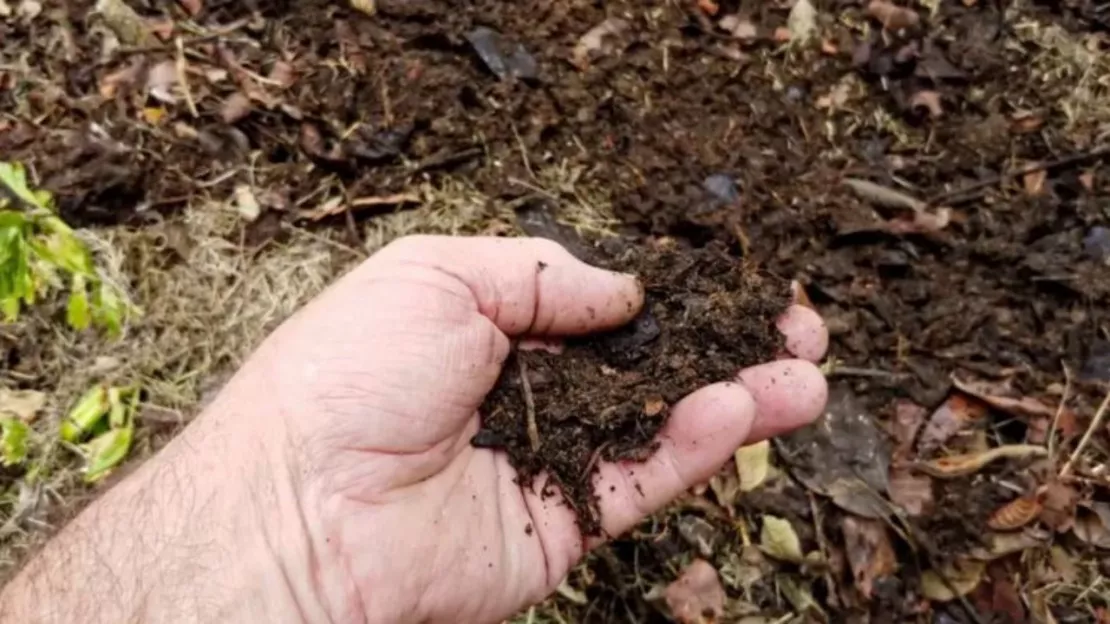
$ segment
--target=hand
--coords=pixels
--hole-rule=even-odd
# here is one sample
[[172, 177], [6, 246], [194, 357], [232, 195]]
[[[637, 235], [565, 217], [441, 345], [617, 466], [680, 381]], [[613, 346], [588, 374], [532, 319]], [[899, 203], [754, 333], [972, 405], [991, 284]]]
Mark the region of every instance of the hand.
[[[475, 239], [419, 237], [397, 240], [352, 272], [278, 329], [241, 370], [213, 405], [142, 475], [129, 480], [137, 492], [157, 486], [166, 464], [189, 467], [191, 492], [205, 492], [205, 514], [165, 505], [159, 515], [184, 514], [207, 528], [225, 567], [217, 584], [194, 572], [188, 578], [242, 598], [229, 606], [215, 598], [205, 620], [238, 610], [292, 612], [300, 619], [351, 622], [441, 621], [494, 622], [546, 597], [595, 541], [583, 542], [570, 509], [518, 485], [504, 455], [468, 443], [479, 427], [478, 407], [495, 383], [514, 337], [550, 338], [614, 328], [630, 320], [642, 306], [642, 291], [634, 278], [588, 267], [551, 242], [533, 239]], [[823, 324], [813, 311], [793, 306], [779, 322], [791, 352], [798, 357], [739, 371], [737, 380], [704, 387], [675, 406], [656, 455], [635, 469], [637, 489], [617, 466], [603, 465], [598, 476], [604, 532], [614, 536], [716, 472], [737, 447], [808, 423], [822, 411], [827, 391], [823, 377], [811, 362], [822, 357], [827, 341]], [[143, 614], [152, 614], [158, 591], [147, 588]], [[179, 547], [185, 528], [163, 539]]]

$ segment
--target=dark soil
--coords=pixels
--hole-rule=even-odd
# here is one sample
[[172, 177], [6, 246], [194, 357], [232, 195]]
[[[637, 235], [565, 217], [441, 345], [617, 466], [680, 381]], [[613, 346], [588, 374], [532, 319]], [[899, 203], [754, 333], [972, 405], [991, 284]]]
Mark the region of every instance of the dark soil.
[[[626, 349], [625, 334], [570, 347], [560, 358], [532, 352], [520, 354], [532, 380], [543, 463], [531, 455], [515, 361], [490, 405], [485, 443], [506, 444], [525, 477], [548, 465], [569, 489], [587, 528], [597, 525], [581, 476], [592, 460], [639, 455], [676, 397], [701, 381], [723, 379], [773, 346], [764, 335], [782, 299], [758, 299], [745, 290], [755, 274], [797, 279], [829, 325], [838, 382], [858, 396], [870, 420], [888, 422], [899, 399], [932, 411], [952, 391], [952, 374], [971, 374], [1056, 406], [1066, 369], [1074, 373], [1069, 403], [1084, 428], [1110, 371], [1110, 175], [1102, 142], [1109, 119], [1104, 90], [1071, 108], [1085, 71], [1073, 72], [1032, 34], [1057, 25], [1083, 49], [1105, 56], [1107, 39], [1083, 38], [1106, 29], [1105, 3], [1091, 1], [1010, 3], [975, 0], [939, 2], [935, 13], [910, 2], [919, 24], [892, 34], [866, 13], [867, 2], [817, 0], [819, 39], [798, 47], [775, 41], [792, 3], [727, 0], [717, 2], [380, 0], [373, 18], [326, 0], [207, 0], [194, 18], [175, 3], [133, 0], [143, 16], [177, 21], [188, 67], [189, 97], [157, 98], [149, 88], [151, 69], [178, 57], [173, 43], [105, 49], [106, 28], [88, 13], [93, 0], [48, 1], [41, 15], [0, 20], [0, 65], [0, 154], [28, 163], [74, 223], [140, 223], [204, 198], [227, 200], [237, 184], [254, 185], [265, 217], [248, 227], [247, 240], [265, 238], [258, 224], [311, 220], [305, 213], [329, 195], [346, 198], [350, 211], [323, 220], [324, 226], [346, 227], [393, 204], [368, 202], [444, 176], [464, 177], [497, 202], [523, 203], [543, 195], [568, 219], [584, 188], [611, 201], [631, 250], [650, 261], [658, 237], [675, 239], [694, 275], [728, 274], [731, 280], [648, 281], [659, 339]], [[723, 489], [701, 490], [599, 552], [571, 582], [585, 591], [585, 604], [561, 596], [554, 604], [573, 621], [654, 621], [665, 611], [649, 597], [694, 556], [706, 557], [721, 573], [733, 615], [779, 615], [803, 610], [780, 581], [797, 578], [834, 619], [968, 621], [960, 601], [928, 605], [916, 587], [926, 561], [910, 560], [883, 582], [882, 601], [856, 596], [839, 529], [845, 511], [788, 477], [736, 499]], [[916, 521], [919, 534], [941, 536], [948, 555], [958, 556], [982, 543], [981, 510], [962, 520], [951, 517], [960, 491], [980, 502], [1014, 495], [1012, 481], [987, 472], [939, 488], [944, 514]], [[827, 554], [826, 570], [758, 567], [735, 537], [738, 525], [754, 532], [764, 513], [790, 519], [805, 547]], [[976, 439], [986, 446], [1016, 441], [1046, 423], [995, 411]], [[717, 318], [674, 323], [686, 306], [715, 294], [714, 307], [759, 310], [752, 325], [722, 325]], [[859, 196], [842, 183], [846, 177], [864, 179], [927, 202], [919, 215]], [[624, 21], [585, 57], [573, 51], [584, 35], [611, 17]], [[708, 554], [682, 537], [679, 529], [697, 519], [719, 536]], [[740, 42], [715, 24], [718, 16], [750, 18], [757, 34]], [[1053, 590], [1056, 620], [1079, 621], [1084, 612]], [[574, 179], [543, 188], [537, 172], [556, 166]], [[1110, 499], [1104, 480], [1083, 485], [1084, 498]], [[1087, 450], [1104, 462], [1110, 442], [1101, 431]], [[582, 432], [571, 448], [549, 446], [571, 426]], [[1043, 164], [1043, 180], [1014, 172], [1033, 162]], [[1075, 432], [1062, 436], [1058, 461], [1075, 448]], [[917, 219], [953, 209], [943, 227]], [[234, 112], [228, 104], [245, 93], [251, 106]], [[683, 376], [671, 378], [671, 355]]]
[[[645, 310], [627, 327], [604, 335], [570, 340], [561, 354], [517, 350], [508, 362], [500, 380], [482, 408], [482, 428], [472, 443], [506, 450], [523, 486], [532, 486], [540, 471], [547, 471], [576, 512], [585, 534], [599, 534], [600, 529], [592, 478], [600, 461], [645, 460], [655, 448], [654, 438], [667, 421], [672, 406], [689, 393], [709, 383], [732, 379], [741, 368], [771, 360], [784, 349], [782, 337], [773, 324], [790, 302], [789, 284], [740, 265], [720, 244], [698, 249], [681, 249], [673, 244], [629, 249], [607, 266], [641, 276], [646, 290]], [[529, 437], [529, 418], [534, 418], [536, 439]]]

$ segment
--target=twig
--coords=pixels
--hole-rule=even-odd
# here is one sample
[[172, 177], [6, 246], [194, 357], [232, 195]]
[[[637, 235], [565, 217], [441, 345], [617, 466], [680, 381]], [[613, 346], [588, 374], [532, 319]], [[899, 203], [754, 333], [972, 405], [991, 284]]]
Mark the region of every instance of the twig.
[[174, 41], [176, 49], [175, 67], [177, 75], [177, 79], [179, 83], [190, 113], [193, 118], [197, 118], [199, 114], [195, 104], [187, 78], [187, 65], [184, 52], [184, 44], [181, 37], [175, 37]]
[[540, 445], [540, 441], [536, 417], [536, 413], [533, 394], [528, 375], [527, 366], [518, 352], [516, 360], [518, 364], [522, 389], [526, 406], [527, 432], [533, 454], [539, 451]]
[[1065, 385], [1061, 399], [1050, 426], [1047, 438], [1047, 442], [1048, 454], [1050, 458], [1054, 458], [1054, 452], [1059, 420], [1060, 419], [1070, 395], [1072, 380], [1071, 374], [1066, 362], [1062, 362], [1062, 367], [1065, 378]]
[[863, 368], [840, 366], [835, 366], [828, 371], [827, 375], [831, 377], [861, 377], [878, 378], [901, 379], [907, 378], [909, 375], [905, 373], [900, 373], [878, 369]]
[[1048, 162], [1029, 165], [1008, 173], [1000, 174], [968, 185], [963, 188], [952, 191], [940, 193], [928, 200], [927, 205], [934, 206], [959, 198], [966, 201], [972, 197], [961, 197], [998, 184], [1005, 180], [1037, 172], [1056, 168], [1110, 155], [1110, 145], [1104, 145], [1092, 149], [1086, 152], [1065, 157]]
[[1061, 477], [1067, 476], [1070, 472], [1074, 463], [1075, 463], [1092, 439], [1095, 431], [1099, 429], [1110, 406], [1110, 392], [1108, 392], [1083, 436], [1078, 445], [1059, 473]]
[[[815, 533], [821, 554], [826, 562], [829, 558], [829, 545], [822, 524], [822, 519], [815, 495], [811, 491], [807, 491], [810, 505], [811, 514], [813, 518]], [[830, 602], [835, 601], [839, 602], [836, 584], [829, 567], [825, 568], [823, 576]]]

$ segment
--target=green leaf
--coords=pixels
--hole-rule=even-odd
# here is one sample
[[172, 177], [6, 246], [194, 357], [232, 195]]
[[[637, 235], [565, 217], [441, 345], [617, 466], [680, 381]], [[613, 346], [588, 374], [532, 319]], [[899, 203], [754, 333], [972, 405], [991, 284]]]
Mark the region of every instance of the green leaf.
[[26, 459], [28, 452], [27, 442], [30, 429], [25, 423], [13, 418], [0, 418], [0, 465], [7, 467], [13, 466], [21, 463]]
[[93, 313], [95, 321], [112, 336], [118, 336], [122, 330], [122, 325], [127, 313], [128, 307], [126, 302], [120, 297], [112, 286], [102, 282], [93, 294]]
[[50, 210], [50, 198], [49, 194], [33, 192], [28, 186], [24, 167], [18, 163], [0, 162], [0, 184], [4, 185], [9, 193], [27, 205], [46, 211]]
[[105, 476], [125, 459], [131, 447], [134, 432], [132, 425], [108, 431], [98, 436], [81, 447], [86, 457], [85, 475], [84, 480], [88, 483], [96, 482]]
[[67, 323], [73, 328], [77, 330], [83, 330], [88, 328], [91, 322], [91, 316], [88, 296], [84, 278], [80, 276], [74, 277], [71, 293], [69, 297], [67, 308]]
[[69, 413], [62, 423], [60, 434], [63, 440], [67, 442], [76, 442], [82, 438], [109, 413], [110, 406], [108, 389], [102, 385], [96, 385], [83, 396]]

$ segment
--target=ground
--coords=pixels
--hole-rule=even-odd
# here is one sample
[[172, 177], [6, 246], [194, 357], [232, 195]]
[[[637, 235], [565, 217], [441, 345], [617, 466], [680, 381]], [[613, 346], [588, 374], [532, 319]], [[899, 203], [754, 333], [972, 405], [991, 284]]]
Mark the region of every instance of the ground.
[[82, 486], [79, 458], [55, 439], [60, 416], [94, 382], [142, 385], [138, 440], [123, 473], [180, 429], [264, 334], [337, 275], [393, 237], [412, 232], [553, 235], [552, 220], [573, 232], [563, 242], [588, 248], [723, 248], [743, 270], [800, 284], [799, 297], [824, 315], [833, 339], [825, 369], [834, 391], [824, 421], [792, 437], [740, 451], [715, 479], [587, 559], [549, 601], [518, 616], [521, 622], [632, 621], [1107, 621], [1110, 532], [1110, 438], [1100, 411], [1110, 374], [1110, 169], [1110, 63], [1106, 59], [1110, 13], [1094, 1], [937, 0], [906, 4], [841, 0], [609, 2], [366, 0], [120, 2], [0, 0], [0, 155], [25, 163], [94, 248], [101, 267], [143, 310], [118, 341], [65, 329], [50, 301], [0, 331], [0, 388], [43, 393], [47, 404], [34, 415], [35, 444], [28, 464], [0, 470], [0, 580], [59, 524], [109, 484]]

